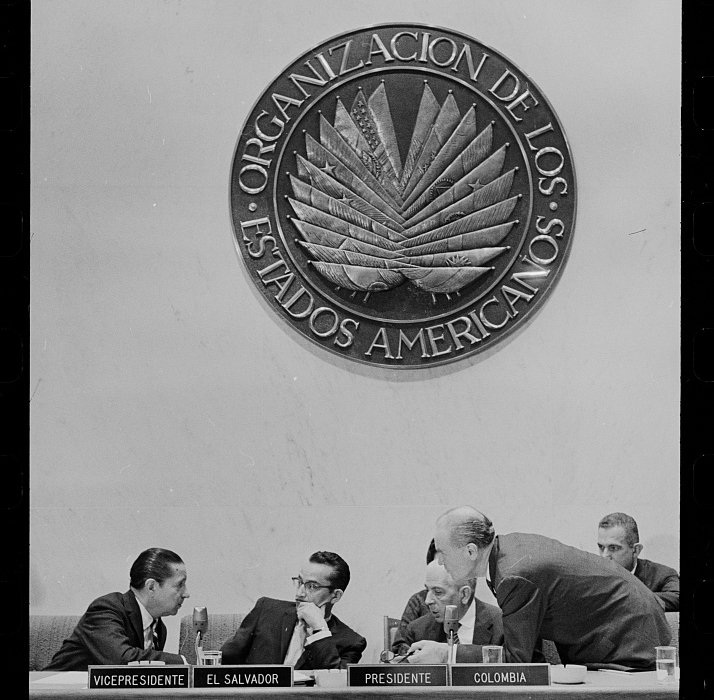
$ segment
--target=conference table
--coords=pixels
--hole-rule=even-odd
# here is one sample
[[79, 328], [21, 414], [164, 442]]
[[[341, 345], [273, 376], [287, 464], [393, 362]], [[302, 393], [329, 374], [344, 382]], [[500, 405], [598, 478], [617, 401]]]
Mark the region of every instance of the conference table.
[[578, 684], [553, 684], [549, 686], [455, 687], [417, 687], [413, 686], [371, 687], [322, 687], [299, 685], [288, 688], [240, 688], [132, 689], [88, 689], [86, 673], [71, 672], [67, 673], [29, 672], [29, 697], [33, 700], [68, 698], [111, 700], [132, 700], [166, 698], [181, 700], [194, 700], [216, 697], [232, 697], [241, 700], [275, 698], [290, 700], [334, 700], [348, 698], [355, 700], [382, 698], [393, 700], [424, 700], [434, 698], [496, 698], [500, 700], [521, 700], [537, 698], [554, 698], [558, 700], [589, 698], [596, 700], [626, 700], [640, 698], [651, 700], [673, 700], [679, 697], [679, 681], [665, 684], [657, 682], [655, 671], [626, 674], [588, 671], [585, 682]]

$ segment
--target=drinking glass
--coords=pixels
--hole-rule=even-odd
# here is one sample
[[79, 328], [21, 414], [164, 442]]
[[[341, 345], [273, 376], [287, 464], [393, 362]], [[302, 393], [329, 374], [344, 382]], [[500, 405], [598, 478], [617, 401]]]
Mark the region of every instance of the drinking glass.
[[201, 652], [199, 661], [201, 665], [221, 665], [222, 661], [222, 652], [219, 650], [202, 650]]
[[673, 646], [655, 646], [656, 654], [656, 677], [658, 682], [663, 683], [668, 683], [676, 681], [677, 649]]
[[484, 664], [503, 664], [503, 646], [493, 645], [482, 645], [482, 656]]

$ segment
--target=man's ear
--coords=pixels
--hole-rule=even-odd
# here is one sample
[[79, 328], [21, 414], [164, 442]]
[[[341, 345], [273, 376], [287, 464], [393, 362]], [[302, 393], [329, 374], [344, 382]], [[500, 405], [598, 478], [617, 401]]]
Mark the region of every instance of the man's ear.
[[333, 604], [339, 601], [344, 593], [343, 589], [334, 589], [332, 592], [332, 597], [330, 601]]
[[459, 598], [461, 603], [465, 605], [469, 603], [471, 599], [474, 592], [472, 590], [470, 585], [464, 585], [459, 588]]
[[633, 549], [635, 553], [635, 556], [638, 557], [643, 549], [643, 545], [640, 543], [638, 543], [634, 545]]
[[144, 584], [143, 589], [148, 593], [153, 593], [159, 585], [155, 579], [151, 578], [147, 578]]
[[477, 559], [479, 554], [479, 550], [478, 546], [474, 543], [470, 543], [466, 545], [466, 550], [470, 560], [475, 562]]

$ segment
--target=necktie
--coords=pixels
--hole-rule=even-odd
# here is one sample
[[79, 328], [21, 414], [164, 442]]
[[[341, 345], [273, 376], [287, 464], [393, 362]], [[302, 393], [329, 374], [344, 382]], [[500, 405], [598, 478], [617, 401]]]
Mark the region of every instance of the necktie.
[[460, 629], [461, 625], [461, 623], [458, 623], [458, 627], [456, 632], [454, 634], [454, 644], [458, 644], [460, 643], [458, 633], [458, 629]]
[[489, 588], [491, 592], [495, 595], [495, 589], [491, 580], [489, 579], [491, 578], [486, 578], [486, 581]]
[[283, 664], [294, 666], [302, 655], [304, 648], [304, 643], [307, 636], [307, 632], [305, 624], [303, 621], [299, 620], [296, 625], [293, 632], [285, 659]]
[[151, 648], [158, 650], [159, 646], [159, 641], [157, 629], [158, 619], [154, 619], [152, 626], [152, 637]]

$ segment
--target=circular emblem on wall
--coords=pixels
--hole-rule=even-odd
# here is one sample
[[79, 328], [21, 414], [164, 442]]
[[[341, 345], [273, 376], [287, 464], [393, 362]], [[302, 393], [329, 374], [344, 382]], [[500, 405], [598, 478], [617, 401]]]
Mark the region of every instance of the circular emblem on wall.
[[231, 205], [235, 242], [252, 280], [274, 312], [304, 336], [333, 353], [368, 364], [404, 368], [427, 367], [457, 360], [494, 346], [538, 310], [555, 284], [566, 261], [573, 233], [576, 196], [572, 157], [559, 119], [536, 84], [503, 55], [469, 37], [449, 30], [409, 24], [376, 26], [335, 37], [297, 59], [261, 95], [248, 118], [237, 143], [231, 171]]

